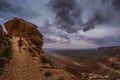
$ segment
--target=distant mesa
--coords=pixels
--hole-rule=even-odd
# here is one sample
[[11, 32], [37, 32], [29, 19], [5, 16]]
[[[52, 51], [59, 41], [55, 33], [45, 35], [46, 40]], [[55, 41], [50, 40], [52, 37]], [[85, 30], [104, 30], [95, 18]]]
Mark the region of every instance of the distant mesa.
[[120, 54], [120, 46], [115, 46], [111, 47], [101, 47], [98, 49], [101, 54], [105, 54], [114, 55]]

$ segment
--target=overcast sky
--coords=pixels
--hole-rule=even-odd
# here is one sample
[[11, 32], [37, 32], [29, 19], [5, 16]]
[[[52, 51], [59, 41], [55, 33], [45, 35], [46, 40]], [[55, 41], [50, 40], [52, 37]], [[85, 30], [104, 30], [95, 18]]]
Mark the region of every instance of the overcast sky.
[[40, 33], [41, 31], [44, 37], [44, 48], [65, 49], [81, 49], [96, 48], [104, 46], [120, 46], [120, 0], [1, 0], [0, 3], [0, 24], [4, 24], [4, 22], [15, 17], [23, 18], [24, 19], [28, 21], [33, 23], [39, 27]]

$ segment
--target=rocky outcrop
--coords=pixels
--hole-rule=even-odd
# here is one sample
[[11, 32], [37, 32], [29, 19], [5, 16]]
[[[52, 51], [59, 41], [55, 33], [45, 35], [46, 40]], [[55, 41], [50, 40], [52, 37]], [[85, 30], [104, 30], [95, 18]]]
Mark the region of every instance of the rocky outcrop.
[[113, 55], [120, 54], [120, 46], [115, 46], [117, 47], [103, 47], [99, 48], [99, 53], [104, 54]]
[[39, 52], [39, 54], [43, 54], [44, 52], [42, 50], [43, 41], [42, 37], [44, 37], [42, 35], [37, 28], [37, 26], [22, 19], [16, 18], [13, 19], [8, 21], [4, 24], [7, 31], [10, 36], [22, 37], [26, 39], [29, 43], [29, 45], [35, 44], [34, 45], [37, 47], [34, 49], [37, 49], [35, 50]]

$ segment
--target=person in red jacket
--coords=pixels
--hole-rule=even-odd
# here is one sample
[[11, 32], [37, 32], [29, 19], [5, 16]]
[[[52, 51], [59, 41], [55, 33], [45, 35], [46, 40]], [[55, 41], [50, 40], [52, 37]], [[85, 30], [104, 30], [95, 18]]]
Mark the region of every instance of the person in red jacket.
[[21, 49], [23, 45], [23, 41], [21, 37], [20, 37], [18, 41], [19, 50], [21, 53]]

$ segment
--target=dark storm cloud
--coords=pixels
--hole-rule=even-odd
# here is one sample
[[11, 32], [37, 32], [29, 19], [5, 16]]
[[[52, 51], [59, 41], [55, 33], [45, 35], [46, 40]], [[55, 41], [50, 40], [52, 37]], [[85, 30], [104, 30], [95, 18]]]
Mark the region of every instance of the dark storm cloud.
[[[0, 10], [4, 12], [8, 12], [7, 11], [9, 12], [10, 11], [11, 13], [12, 9], [12, 5], [8, 2], [6, 0], [2, 0], [1, 2], [0, 0]], [[13, 10], [13, 12], [14, 12], [14, 11]]]
[[120, 0], [112, 0], [113, 5], [115, 8], [120, 10]]
[[0, 2], [0, 12], [2, 13], [3, 12], [5, 14], [10, 13], [17, 14], [18, 11], [21, 11], [21, 8], [16, 7], [12, 7], [14, 6], [12, 5], [8, 2], [9, 1], [3, 0], [1, 1]]
[[[79, 0], [82, 2], [80, 4], [82, 8], [81, 7], [82, 11], [81, 10], [82, 14], [81, 16], [83, 19], [84, 24], [83, 22], [84, 27], [83, 25], [82, 27], [83, 31], [87, 31], [91, 29], [95, 29], [93, 28], [97, 27], [97, 25], [104, 24], [109, 25], [107, 24], [111, 23], [112, 19], [117, 17], [115, 16], [120, 13], [116, 11], [118, 10], [115, 10], [113, 4], [112, 0], [90, 0], [92, 1], [88, 0]], [[114, 19], [113, 22], [115, 22]]]
[[94, 24], [93, 21], [90, 21], [86, 22], [86, 23], [82, 25], [82, 29], [83, 31], [87, 31], [94, 28]]
[[16, 5], [20, 3], [15, 4], [11, 4], [11, 1], [7, 0], [1, 0], [0, 3], [0, 16], [1, 14], [0, 18], [1, 17], [9, 19], [10, 16], [10, 18], [14, 16], [15, 18], [15, 16], [20, 17], [32, 18], [33, 17], [38, 16], [38, 14], [32, 11], [33, 10], [29, 11], [25, 11], [24, 8], [27, 9], [24, 7], [22, 7], [23, 4], [20, 5], [22, 6], [18, 6]]
[[71, 27], [75, 25], [77, 21], [75, 20], [78, 20], [80, 16], [80, 8], [76, 6], [78, 5], [76, 1], [77, 0], [50, 0], [49, 4], [52, 8], [53, 12], [57, 13], [56, 14], [55, 24], [60, 28], [70, 33], [76, 32], [77, 30], [77, 28]]
[[[91, 29], [94, 29], [95, 26], [99, 24], [107, 24], [111, 22], [115, 22], [116, 24], [116, 18], [118, 18], [117, 20], [120, 20], [120, 18], [116, 16], [116, 15], [120, 14], [119, 9], [120, 11], [120, 1], [118, 0], [50, 0], [49, 4], [56, 16], [55, 23], [57, 27], [63, 30], [64, 30], [69, 33], [74, 33], [82, 29], [83, 31], [87, 31]], [[111, 20], [114, 19], [115, 19], [114, 21]]]
[[19, 7], [19, 9], [12, 7], [12, 5], [8, 2], [5, 0], [1, 0], [0, 3], [0, 16], [1, 14], [0, 18], [1, 17], [5, 18], [9, 16], [7, 15], [13, 14], [17, 14], [15, 13], [21, 9]]

